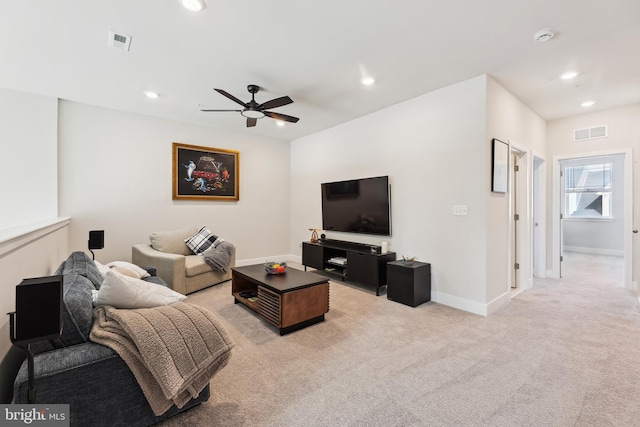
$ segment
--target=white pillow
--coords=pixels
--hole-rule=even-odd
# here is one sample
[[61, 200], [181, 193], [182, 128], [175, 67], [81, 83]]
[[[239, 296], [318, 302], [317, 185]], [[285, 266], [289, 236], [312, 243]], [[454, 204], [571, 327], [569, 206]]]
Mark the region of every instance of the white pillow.
[[103, 278], [103, 280], [105, 276], [108, 271], [110, 271], [110, 269], [109, 267], [102, 264], [97, 261], [94, 260], [94, 263], [98, 269]]
[[122, 261], [114, 261], [107, 264], [108, 267], [115, 270], [124, 275], [135, 278], [139, 279], [143, 278], [150, 277], [150, 275], [147, 271], [140, 267], [134, 264], [128, 262]]
[[93, 301], [94, 306], [103, 305], [108, 305], [126, 309], [155, 307], [185, 300], [186, 296], [181, 294], [161, 285], [145, 281], [120, 274], [116, 271], [110, 270], [106, 275], [105, 279], [97, 293]]

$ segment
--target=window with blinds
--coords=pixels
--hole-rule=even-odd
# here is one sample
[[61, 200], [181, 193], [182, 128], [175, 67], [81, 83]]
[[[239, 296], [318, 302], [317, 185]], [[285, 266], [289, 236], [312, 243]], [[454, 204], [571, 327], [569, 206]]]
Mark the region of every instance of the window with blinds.
[[612, 204], [612, 163], [599, 163], [579, 166], [568, 166], [564, 168], [565, 191], [565, 218], [612, 218], [611, 208]]

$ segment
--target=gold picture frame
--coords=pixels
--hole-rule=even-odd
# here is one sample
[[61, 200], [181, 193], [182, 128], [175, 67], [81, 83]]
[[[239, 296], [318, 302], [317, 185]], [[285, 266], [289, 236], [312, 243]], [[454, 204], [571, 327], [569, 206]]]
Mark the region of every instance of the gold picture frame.
[[185, 144], [174, 142], [172, 146], [172, 190], [173, 200], [205, 200], [228, 201], [239, 201], [239, 195], [240, 155], [239, 151]]

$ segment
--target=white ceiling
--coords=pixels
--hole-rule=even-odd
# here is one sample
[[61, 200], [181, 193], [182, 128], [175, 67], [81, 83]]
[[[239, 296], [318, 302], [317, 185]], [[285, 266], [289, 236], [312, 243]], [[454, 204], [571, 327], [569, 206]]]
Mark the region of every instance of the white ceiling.
[[[390, 3], [358, 0], [301, 1], [297, 0], [206, 0], [207, 8], [198, 14], [184, 10], [177, 0], [16, 0], [0, 5], [0, 86], [114, 109], [232, 129], [288, 140], [311, 134], [411, 98], [487, 73], [546, 120], [640, 102], [640, 0], [396, 0]], [[260, 119], [256, 127], [248, 129], [239, 113], [204, 113], [199, 108], [234, 109], [239, 106], [212, 90], [218, 87], [248, 102], [247, 84], [258, 84], [262, 89], [256, 96], [258, 103], [288, 94], [295, 102], [272, 111], [300, 117], [300, 122], [279, 128], [271, 118]], [[109, 29], [133, 37], [129, 53], [107, 46]], [[533, 33], [548, 26], [557, 32], [547, 43], [534, 42]], [[371, 73], [378, 82], [367, 88], [359, 83], [362, 73]], [[579, 76], [569, 83], [558, 77], [567, 70], [578, 70]], [[162, 94], [158, 100], [149, 100], [142, 93], [152, 89]], [[597, 102], [589, 111], [579, 105], [587, 98]]]

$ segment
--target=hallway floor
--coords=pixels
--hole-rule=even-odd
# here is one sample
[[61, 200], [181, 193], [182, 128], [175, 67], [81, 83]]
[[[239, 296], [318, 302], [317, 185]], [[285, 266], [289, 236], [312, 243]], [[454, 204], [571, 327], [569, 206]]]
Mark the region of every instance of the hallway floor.
[[609, 283], [624, 287], [624, 257], [601, 255], [596, 255], [572, 252], [565, 252], [563, 256], [564, 260], [562, 264], [562, 278], [573, 281], [580, 281], [581, 278], [587, 278], [591, 279], [595, 278], [594, 276], [600, 277], [603, 283]]

